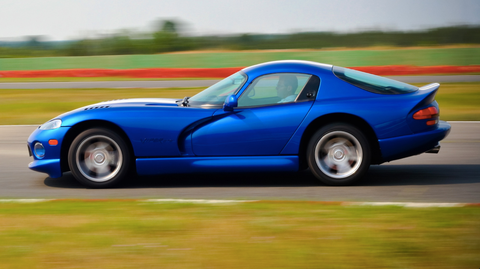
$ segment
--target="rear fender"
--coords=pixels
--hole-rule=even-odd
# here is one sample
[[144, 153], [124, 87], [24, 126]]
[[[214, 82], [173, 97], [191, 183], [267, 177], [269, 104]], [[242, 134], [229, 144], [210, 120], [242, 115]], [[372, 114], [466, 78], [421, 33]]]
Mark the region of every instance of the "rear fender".
[[[433, 130], [437, 128], [439, 116], [427, 119], [419, 120], [414, 119], [413, 115], [420, 110], [427, 108], [431, 106], [436, 107], [438, 111], [440, 111], [438, 103], [435, 101], [435, 97], [440, 85], [439, 83], [434, 83], [419, 88], [417, 99], [418, 101], [416, 105], [411, 109], [407, 116], [407, 122], [413, 133], [418, 133]], [[436, 119], [437, 123], [432, 125], [427, 125], [427, 121], [431, 121]]]

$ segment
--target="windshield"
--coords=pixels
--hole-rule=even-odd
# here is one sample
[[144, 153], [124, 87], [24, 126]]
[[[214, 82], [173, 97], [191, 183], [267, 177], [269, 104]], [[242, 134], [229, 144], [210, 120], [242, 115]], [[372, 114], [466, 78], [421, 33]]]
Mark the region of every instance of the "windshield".
[[385, 94], [401, 94], [418, 91], [418, 87], [408, 84], [387, 78], [366, 73], [342, 67], [334, 66], [333, 69], [333, 73], [339, 78], [354, 85], [363, 89], [374, 93]]
[[189, 99], [188, 102], [190, 106], [214, 106], [223, 105], [225, 100], [228, 95], [234, 94], [240, 89], [247, 79], [247, 75], [242, 72], [238, 72], [222, 80], [199, 93]]

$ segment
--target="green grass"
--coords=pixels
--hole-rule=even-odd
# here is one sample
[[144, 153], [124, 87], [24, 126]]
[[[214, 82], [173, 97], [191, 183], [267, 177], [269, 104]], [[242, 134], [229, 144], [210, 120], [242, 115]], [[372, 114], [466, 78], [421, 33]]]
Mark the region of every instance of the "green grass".
[[68, 111], [84, 106], [95, 103], [108, 100], [130, 98], [141, 98], [145, 97], [156, 98], [182, 98], [185, 96], [192, 96], [205, 88], [198, 88], [186, 89], [182, 88], [140, 89], [130, 88], [128, 89], [16, 89], [10, 90], [0, 89], [0, 125], [5, 125], [16, 124], [20, 125], [25, 124], [40, 124], [50, 119]]
[[[440, 117], [442, 120], [459, 121], [476, 121], [480, 120], [480, 82], [472, 82], [470, 83], [442, 83], [435, 99], [439, 103], [440, 109]], [[418, 86], [422, 86], [426, 84], [415, 84]]]
[[[63, 113], [80, 107], [99, 102], [108, 100], [128, 98], [141, 98], [145, 97], [160, 98], [182, 98], [185, 96], [192, 96], [205, 88], [178, 88], [156, 89], [138, 89], [132, 88], [130, 89], [0, 89], [0, 125], [40, 124]], [[480, 82], [473, 82], [471, 83], [442, 83], [436, 98], [440, 106], [442, 120], [480, 120]]]
[[422, 66], [445, 65], [467, 65], [480, 64], [480, 47], [474, 46], [472, 47], [442, 48], [413, 48], [401, 49], [397, 48], [385, 49], [374, 48], [351, 50], [278, 50], [256, 51], [222, 51], [181, 53], [141, 55], [96, 56], [80, 57], [49, 57], [27, 58], [6, 58], [0, 59], [0, 70], [34, 70], [57, 69], [95, 68], [116, 69], [153, 68], [167, 67], [174, 68], [209, 68], [232, 67], [242, 67], [274, 60], [308, 60], [348, 67], [359, 66], [390, 65], [411, 65]]
[[478, 268], [480, 248], [480, 208], [436, 208], [420, 209], [393, 207], [332, 206], [306, 202], [261, 202], [225, 205], [203, 205], [184, 203], [165, 203], [159, 204], [129, 201], [56, 201], [31, 204], [0, 203], [0, 268], [230, 268], [449, 268]]

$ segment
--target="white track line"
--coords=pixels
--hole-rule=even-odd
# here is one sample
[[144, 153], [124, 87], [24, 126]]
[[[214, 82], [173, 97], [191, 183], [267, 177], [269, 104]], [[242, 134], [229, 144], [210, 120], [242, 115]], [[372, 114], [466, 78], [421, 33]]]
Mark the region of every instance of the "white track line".
[[436, 207], [462, 207], [467, 205], [469, 204], [463, 203], [425, 203], [403, 202], [349, 202], [345, 202], [344, 205], [349, 205], [370, 206], [395, 206], [408, 207], [417, 208]]
[[0, 203], [32, 203], [43, 202], [56, 200], [54, 199], [0, 199]]
[[198, 199], [147, 199], [145, 200], [141, 200], [139, 201], [150, 202], [160, 203], [167, 202], [188, 203], [209, 204], [231, 203], [237, 203], [252, 202], [256, 202], [259, 200], [218, 200]]

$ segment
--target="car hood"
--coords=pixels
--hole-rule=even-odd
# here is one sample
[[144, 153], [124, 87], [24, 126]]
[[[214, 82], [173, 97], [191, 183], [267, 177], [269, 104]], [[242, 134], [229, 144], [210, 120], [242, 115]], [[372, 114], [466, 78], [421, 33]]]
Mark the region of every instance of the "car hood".
[[75, 115], [78, 115], [78, 113], [89, 112], [93, 112], [109, 110], [108, 108], [116, 108], [114, 107], [123, 108], [146, 107], [160, 107], [169, 108], [178, 107], [176, 101], [180, 100], [182, 99], [164, 98], [136, 98], [132, 99], [122, 99], [107, 101], [89, 105], [82, 107], [76, 109], [62, 114], [54, 118], [64, 119], [63, 118]]
[[177, 106], [177, 101], [182, 99], [164, 98], [135, 98], [131, 99], [121, 99], [102, 102], [84, 107], [86, 108], [94, 106], [127, 106], [131, 105], [135, 106], [142, 105], [158, 105], [173, 106]]

